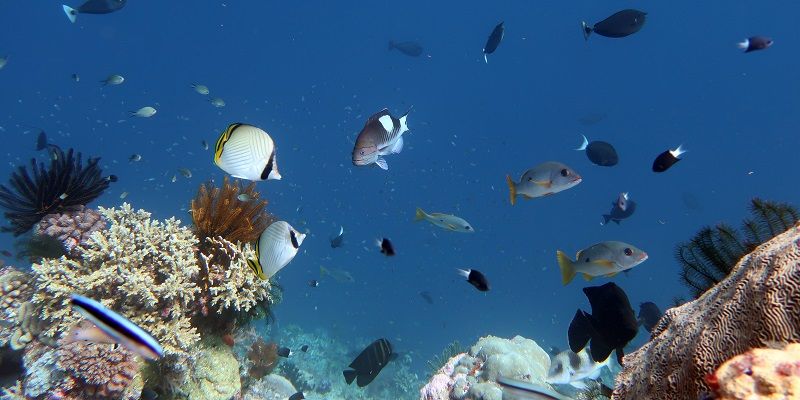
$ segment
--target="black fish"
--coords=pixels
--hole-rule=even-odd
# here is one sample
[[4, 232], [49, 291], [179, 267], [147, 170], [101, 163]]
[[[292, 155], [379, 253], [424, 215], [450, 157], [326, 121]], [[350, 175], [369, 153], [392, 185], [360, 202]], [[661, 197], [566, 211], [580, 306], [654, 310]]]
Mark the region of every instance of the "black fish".
[[319, 285], [319, 281], [315, 280], [310, 280], [308, 283], [310, 287], [318, 287]]
[[678, 145], [680, 146], [674, 150], [668, 150], [663, 152], [658, 155], [654, 161], [652, 166], [652, 170], [657, 173], [663, 172], [667, 170], [682, 159], [678, 158], [678, 157], [686, 152], [682, 147], [682, 145]]
[[621, 220], [628, 218], [636, 211], [636, 203], [632, 200], [629, 199], [628, 193], [624, 192], [619, 194], [618, 199], [612, 203], [612, 207], [609, 214], [603, 214], [603, 225], [606, 225], [610, 221], [612, 221], [619, 225]]
[[371, 383], [382, 369], [392, 358], [392, 347], [387, 339], [382, 338], [375, 341], [365, 348], [354, 360], [349, 366], [350, 369], [342, 371], [347, 385], [350, 385], [354, 379], [359, 387], [363, 387]]
[[570, 324], [568, 334], [570, 349], [576, 353], [580, 352], [591, 339], [590, 352], [594, 361], [601, 362], [608, 358], [612, 351], [616, 350], [618, 363], [622, 364], [623, 352], [623, 347], [635, 337], [638, 331], [638, 321], [626, 295], [622, 289], [612, 282], [600, 286], [586, 287], [583, 290], [589, 301], [592, 309], [591, 314], [579, 309]]
[[293, 352], [288, 348], [286, 347], [282, 347], [278, 349], [276, 354], [281, 357], [288, 358], [292, 355]]
[[434, 304], [433, 299], [430, 293], [426, 291], [424, 291], [419, 293], [422, 298], [429, 304]]
[[300, 349], [304, 353], [308, 351], [309, 346], [307, 345], [302, 345]]
[[389, 239], [387, 238], [383, 238], [380, 242], [380, 252], [387, 256], [393, 256], [395, 255], [395, 251], [393, 245]]
[[504, 34], [504, 22], [502, 22], [495, 26], [495, 27], [487, 40], [486, 44], [483, 50], [485, 62], [488, 63], [487, 55], [492, 53], [496, 50], [503, 38]]
[[577, 151], [581, 151], [585, 150], [587, 156], [592, 163], [599, 166], [613, 166], [617, 164], [619, 159], [615, 148], [609, 143], [602, 141], [595, 141], [589, 142], [587, 138], [583, 135], [583, 141], [581, 147], [574, 149]]
[[638, 318], [639, 323], [651, 334], [653, 329], [663, 315], [663, 314], [656, 304], [652, 302], [645, 302], [640, 304], [640, 308]]
[[755, 36], [744, 40], [744, 41], [737, 44], [739, 48], [744, 50], [745, 53], [765, 49], [769, 47], [773, 44], [773, 40], [771, 38], [759, 36]]
[[458, 269], [459, 274], [468, 279], [466, 280], [480, 291], [489, 291], [490, 289], [489, 283], [487, 278], [480, 272], [476, 270], [472, 269], [464, 270]]
[[289, 397], [288, 400], [301, 400], [305, 399], [304, 394], [301, 392], [297, 392]]
[[397, 42], [390, 40], [388, 45], [388, 49], [390, 50], [396, 49], [402, 53], [409, 56], [413, 57], [417, 57], [421, 55], [423, 51], [423, 47], [416, 42], [412, 41], [401, 42]]
[[340, 231], [336, 234], [331, 236], [330, 240], [330, 244], [332, 248], [342, 247], [344, 235], [343, 227], [340, 226]]
[[48, 146], [47, 136], [44, 130], [40, 130], [40, 132], [37, 137], [36, 147], [36, 151], [40, 151], [46, 149]]
[[590, 27], [585, 21], [582, 21], [583, 35], [587, 41], [592, 31], [604, 37], [617, 38], [626, 37], [639, 31], [644, 25], [647, 13], [633, 9], [625, 9], [614, 14]]
[[118, 177], [117, 176], [112, 174], [105, 178], [110, 182], [116, 182], [118, 181]]
[[64, 5], [62, 7], [70, 21], [74, 23], [79, 13], [86, 14], [108, 14], [122, 9], [126, 4], [126, 0], [87, 0], [79, 7], [77, 9]]

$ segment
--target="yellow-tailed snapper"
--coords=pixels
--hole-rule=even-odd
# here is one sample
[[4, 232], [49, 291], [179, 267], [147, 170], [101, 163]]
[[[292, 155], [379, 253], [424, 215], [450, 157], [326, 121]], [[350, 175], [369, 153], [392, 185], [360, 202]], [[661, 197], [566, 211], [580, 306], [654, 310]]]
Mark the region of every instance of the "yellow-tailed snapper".
[[385, 170], [389, 169], [386, 161], [382, 156], [400, 153], [404, 144], [402, 135], [409, 130], [407, 124], [407, 117], [411, 109], [398, 119], [392, 116], [387, 109], [383, 109], [369, 118], [357, 137], [352, 156], [352, 161], [355, 166], [365, 166], [374, 164]]
[[562, 250], [557, 250], [557, 258], [562, 276], [562, 283], [565, 285], [572, 281], [577, 273], [581, 273], [587, 281], [599, 276], [612, 277], [618, 273], [632, 268], [647, 260], [648, 256], [645, 252], [627, 243], [616, 241], [604, 241], [577, 252], [575, 261], [571, 260]]
[[269, 279], [288, 264], [296, 255], [306, 235], [296, 230], [288, 223], [284, 221], [276, 221], [264, 230], [256, 243], [256, 259], [251, 259], [247, 261], [249, 266], [258, 277], [263, 280]]
[[429, 222], [434, 225], [444, 229], [456, 232], [468, 233], [472, 233], [475, 231], [468, 222], [461, 218], [453, 215], [438, 213], [427, 213], [420, 208], [416, 208], [415, 221], [427, 220]]
[[276, 147], [272, 138], [264, 130], [248, 124], [234, 123], [229, 126], [220, 136], [215, 145], [214, 163], [227, 173], [234, 177], [253, 181], [274, 180], [280, 180], [281, 176], [278, 170], [276, 160]]
[[581, 176], [574, 170], [563, 163], [553, 161], [549, 161], [538, 165], [526, 171], [520, 179], [520, 182], [514, 182], [508, 174], [506, 178], [510, 193], [510, 201], [513, 206], [516, 202], [516, 197], [520, 195], [527, 199], [531, 199], [554, 194], [573, 187], [580, 183], [582, 180]]

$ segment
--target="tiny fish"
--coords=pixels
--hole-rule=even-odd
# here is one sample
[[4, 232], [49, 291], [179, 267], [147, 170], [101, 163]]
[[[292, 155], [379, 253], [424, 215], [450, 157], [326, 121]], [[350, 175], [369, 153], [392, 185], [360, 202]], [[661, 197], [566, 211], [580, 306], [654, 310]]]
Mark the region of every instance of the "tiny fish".
[[193, 175], [192, 174], [191, 170], [187, 168], [179, 168], [178, 171], [184, 178], [192, 178]]
[[89, 298], [75, 294], [70, 297], [71, 305], [98, 328], [107, 337], [103, 338], [96, 330], [90, 335], [84, 336], [88, 331], [79, 332], [71, 337], [71, 341], [88, 339], [94, 341], [101, 341], [97, 339], [107, 339], [106, 343], [119, 343], [131, 351], [149, 360], [159, 359], [163, 354], [163, 349], [153, 337], [138, 326], [119, 314], [105, 307], [98, 302]]
[[593, 32], [605, 37], [614, 38], [622, 38], [633, 34], [641, 30], [645, 22], [647, 13], [633, 9], [625, 9], [614, 14], [590, 27], [585, 21], [582, 21], [582, 32], [586, 41]]
[[390, 39], [388, 47], [389, 51], [396, 49], [407, 56], [416, 57], [420, 56], [423, 52], [423, 48], [416, 42], [412, 41], [400, 42], [396, 42]]
[[3, 69], [6, 65], [8, 61], [8, 56], [3, 56], [1, 57], [0, 58], [0, 69]]
[[207, 95], [211, 92], [207, 86], [200, 84], [192, 84], [191, 87], [199, 94], [203, 95]]
[[434, 303], [432, 295], [428, 292], [427, 291], [423, 291], [419, 293], [422, 298], [429, 304], [433, 304]]
[[388, 256], [392, 256], [396, 255], [394, 247], [391, 241], [387, 238], [384, 238], [380, 240], [377, 240], [377, 244], [380, 248], [380, 252], [385, 255]]
[[356, 281], [349, 272], [342, 270], [330, 268], [326, 268], [320, 265], [320, 277], [327, 275], [331, 276], [333, 279], [340, 283], [351, 283]]
[[319, 285], [319, 281], [315, 279], [309, 281], [308, 284], [311, 287], [318, 287]]
[[204, 150], [208, 150], [209, 149], [209, 145], [207, 141], [206, 140], [202, 140], [201, 145]]
[[114, 85], [118, 85], [122, 84], [125, 80], [126, 79], [122, 76], [117, 74], [115, 74], [108, 76], [105, 80], [99, 81], [104, 85], [102, 86]]
[[490, 290], [488, 279], [479, 271], [472, 269], [463, 270], [458, 268], [457, 271], [463, 277], [467, 278], [467, 281], [477, 289], [484, 292]]
[[220, 98], [213, 98], [209, 100], [209, 101], [211, 105], [217, 108], [220, 108], [225, 107], [226, 104], [224, 100]]
[[453, 215], [438, 213], [427, 213], [420, 208], [416, 208], [415, 221], [427, 220], [429, 222], [434, 225], [444, 229], [456, 232], [468, 233], [472, 233], [475, 231], [468, 222], [461, 218]]
[[496, 51], [497, 48], [502, 40], [504, 36], [504, 22], [502, 22], [495, 26], [495, 27], [488, 38], [486, 44], [483, 49], [485, 63], [488, 63], [488, 54], [491, 54]]
[[129, 162], [137, 162], [141, 161], [142, 157], [140, 154], [132, 154], [129, 158]]
[[80, 77], [77, 73], [73, 73], [71, 76], [74, 82], [78, 82], [80, 81]]
[[119, 198], [121, 199], [125, 199], [128, 195], [130, 193], [126, 192], [124, 192], [120, 194]]
[[44, 130], [40, 130], [40, 131], [37, 137], [36, 148], [37, 152], [45, 149], [48, 147], [48, 143], [47, 136]]
[[513, 206], [516, 202], [516, 197], [520, 195], [526, 200], [551, 195], [571, 188], [581, 183], [582, 178], [576, 171], [562, 163], [553, 161], [549, 161], [538, 165], [526, 171], [521, 177], [519, 182], [514, 182], [509, 174], [506, 177], [506, 181], [509, 188], [510, 201]]
[[744, 41], [737, 43], [738, 48], [743, 49], [745, 54], [746, 53], [759, 50], [763, 50], [772, 46], [773, 42], [771, 38], [759, 36], [756, 36], [745, 39]]
[[577, 252], [575, 261], [571, 260], [563, 251], [557, 249], [557, 259], [562, 275], [562, 284], [567, 285], [580, 272], [588, 282], [595, 277], [613, 277], [618, 273], [632, 268], [647, 260], [648, 256], [645, 252], [627, 243], [616, 241], [604, 241]]
[[250, 195], [246, 193], [242, 193], [236, 196], [239, 201], [246, 202], [252, 201], [254, 198]]
[[171, 179], [170, 178], [171, 183], [173, 183], [177, 182], [177, 175], [173, 175]]
[[12, 253], [10, 251], [6, 250], [2, 250], [0, 253], [1, 254], [6, 257], [11, 257], [12, 255]]
[[154, 108], [150, 106], [146, 106], [134, 111], [130, 111], [128, 116], [132, 117], [149, 118], [156, 114], [158, 111]]
[[668, 150], [661, 153], [657, 156], [653, 163], [652, 168], [653, 172], [660, 173], [666, 171], [679, 161], [682, 159], [678, 158], [687, 151], [681, 147], [683, 145], [679, 145], [676, 149], [672, 150]]
[[116, 175], [112, 174], [107, 177], [106, 178], [107, 181], [112, 182], [116, 182], [118, 181], [118, 177]]
[[612, 202], [612, 207], [609, 213], [603, 215], [603, 221], [602, 225], [606, 225], [610, 220], [618, 224], [623, 220], [632, 216], [636, 209], [636, 203], [630, 199], [628, 192], [624, 192], [620, 193], [616, 201]]
[[340, 229], [338, 233], [330, 237], [330, 244], [332, 248], [337, 248], [342, 246], [343, 244], [344, 235], [344, 231], [342, 226], [340, 226]]
[[282, 347], [277, 350], [277, 355], [281, 357], [288, 358], [294, 353], [288, 348], [286, 347]]

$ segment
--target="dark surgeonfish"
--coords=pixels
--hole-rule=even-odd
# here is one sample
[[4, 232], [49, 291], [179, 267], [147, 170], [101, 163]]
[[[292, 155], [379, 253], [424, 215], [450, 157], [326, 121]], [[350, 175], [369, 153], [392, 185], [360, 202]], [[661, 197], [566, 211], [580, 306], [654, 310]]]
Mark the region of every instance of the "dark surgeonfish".
[[571, 400], [570, 398], [562, 395], [548, 388], [537, 386], [529, 382], [521, 381], [498, 376], [496, 383], [501, 387], [503, 400]]
[[616, 13], [597, 23], [590, 27], [585, 21], [582, 21], [582, 28], [584, 37], [587, 41], [592, 31], [604, 37], [617, 38], [626, 37], [639, 31], [644, 25], [647, 13], [633, 9], [626, 9]]
[[163, 354], [163, 348], [152, 336], [123, 316], [105, 307], [98, 302], [83, 296], [72, 294], [71, 299], [71, 304], [77, 310], [88, 320], [93, 323], [94, 327], [85, 329], [73, 330], [66, 340], [70, 342], [84, 340], [102, 343], [117, 343], [148, 360], [154, 360], [160, 358]]
[[611, 353], [616, 350], [617, 360], [621, 365], [624, 354], [623, 349], [636, 335], [638, 331], [638, 322], [625, 292], [612, 281], [601, 286], [585, 287], [583, 290], [591, 305], [592, 313], [590, 314], [582, 310], [578, 309], [569, 326], [568, 334], [570, 349], [577, 354], [591, 341], [590, 350], [593, 361], [601, 362], [608, 358]]
[[417, 57], [421, 55], [423, 51], [422, 46], [417, 43], [413, 41], [397, 42], [390, 40], [387, 48], [391, 51], [391, 50], [396, 49], [402, 53], [409, 56], [413, 57]]
[[645, 302], [640, 304], [640, 308], [638, 316], [638, 320], [641, 325], [646, 329], [646, 331], [651, 333], [655, 326], [663, 315], [663, 313], [654, 302]]
[[340, 229], [337, 234], [331, 236], [330, 240], [330, 244], [332, 248], [336, 248], [341, 247], [343, 243], [344, 235], [343, 226], [340, 226]]
[[62, 5], [64, 12], [72, 23], [75, 23], [78, 14], [108, 14], [122, 9], [126, 4], [126, 0], [86, 0], [81, 6], [76, 9], [66, 5]]
[[483, 49], [484, 57], [486, 63], [488, 63], [488, 59], [487, 55], [493, 53], [497, 48], [502, 40], [504, 36], [504, 22], [502, 22], [495, 26], [495, 27], [487, 40], [486, 44]]
[[352, 155], [352, 161], [355, 166], [363, 166], [375, 164], [384, 170], [388, 170], [388, 164], [382, 156], [400, 153], [404, 144], [402, 135], [409, 130], [406, 121], [411, 108], [401, 118], [396, 118], [389, 113], [388, 109], [384, 109], [373, 115], [369, 118], [360, 132], [356, 140]]
[[617, 164], [619, 160], [618, 155], [614, 147], [609, 143], [602, 141], [595, 141], [589, 142], [586, 136], [582, 135], [583, 139], [581, 146], [575, 149], [577, 151], [585, 151], [587, 156], [592, 163], [599, 166], [613, 166]]
[[659, 173], [664, 172], [682, 159], [678, 158], [687, 151], [681, 147], [683, 145], [679, 145], [676, 149], [672, 150], [668, 150], [661, 153], [657, 156], [653, 163], [652, 168], [653, 172]]
[[606, 225], [610, 221], [612, 221], [619, 225], [621, 220], [628, 218], [633, 215], [636, 209], [636, 203], [630, 199], [628, 192], [624, 192], [620, 193], [616, 201], [612, 202], [612, 207], [608, 214], [603, 214], [603, 221], [602, 225]]
[[373, 381], [378, 374], [387, 364], [390, 360], [394, 359], [390, 342], [386, 338], [382, 338], [375, 341], [365, 348], [350, 364], [348, 370], [344, 370], [343, 373], [346, 383], [350, 385], [354, 379], [359, 387], [364, 387]]
[[743, 41], [738, 43], [737, 46], [741, 49], [743, 49], [745, 53], [765, 49], [769, 47], [773, 44], [773, 40], [771, 38], [759, 36], [755, 36], [746, 39]]

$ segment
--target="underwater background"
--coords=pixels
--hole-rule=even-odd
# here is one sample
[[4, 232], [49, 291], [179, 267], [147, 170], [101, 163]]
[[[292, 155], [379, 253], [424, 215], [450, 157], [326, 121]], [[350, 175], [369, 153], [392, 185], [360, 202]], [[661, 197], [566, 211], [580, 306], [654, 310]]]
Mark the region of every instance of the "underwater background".
[[[603, 240], [621, 240], [647, 251], [650, 259], [627, 273], [612, 278], [628, 295], [634, 307], [647, 300], [667, 309], [676, 297], [690, 298], [673, 255], [676, 244], [689, 239], [701, 226], [724, 221], [739, 224], [753, 196], [797, 204], [796, 165], [800, 59], [794, 52], [800, 38], [794, 18], [800, 5], [763, 6], [752, 3], [638, 2], [424, 2], [131, 2], [121, 11], [106, 15], [82, 15], [71, 25], [57, 2], [0, 2], [0, 54], [9, 58], [0, 75], [0, 136], [3, 140], [0, 177], [44, 154], [33, 151], [39, 129], [46, 131], [51, 142], [101, 159], [103, 171], [120, 177], [92, 206], [115, 207], [125, 201], [162, 219], [175, 216], [190, 225], [189, 203], [202, 182], [221, 182], [225, 173], [213, 164], [213, 143], [231, 122], [245, 122], [264, 128], [276, 142], [282, 180], [257, 183], [270, 211], [308, 235], [297, 257], [274, 279], [283, 289], [282, 302], [273, 308], [275, 322], [260, 322], [266, 336], [294, 324], [306, 331], [322, 330], [357, 353], [369, 341], [386, 336], [400, 354], [409, 354], [420, 377], [428, 373], [426, 362], [454, 339], [469, 345], [485, 335], [530, 337], [543, 346], [566, 347], [566, 331], [575, 309], [588, 307], [581, 279], [562, 286], [555, 253], [558, 248], [569, 254]], [[389, 170], [354, 167], [349, 159], [354, 140], [367, 117], [385, 107], [398, 116], [412, 106], [403, 153], [388, 157]], [[582, 174], [583, 183], [563, 193], [510, 206], [505, 179], [549, 159], [565, 163]], [[629, 6], [649, 13], [643, 31], [623, 40], [580, 36], [580, 20], [594, 21]], [[460, 216], [473, 224], [476, 234], [451, 233], [412, 219], [416, 207]], [[577, 148], [582, 135], [614, 144], [621, 158], [613, 169], [592, 165]], [[619, 224], [599, 225], [619, 192], [628, 192], [638, 205], [635, 215]], [[649, 169], [655, 155], [682, 144], [688, 150], [680, 163], [661, 175]], [[743, 55], [735, 43], [758, 33], [773, 37], [776, 45], [764, 52]], [[505, 21], [505, 40], [485, 64], [481, 50], [493, 25]], [[454, 269], [479, 268], [493, 284], [489, 293], [477, 292]], [[386, 48], [389, 40], [419, 42], [425, 53], [416, 59]], [[190, 87], [194, 82], [206, 85], [227, 104], [217, 109]], [[350, 272], [354, 282], [341, 282], [319, 274], [320, 266]], [[399, 255], [384, 258], [373, 241], [390, 237]], [[159, 109], [153, 118], [128, 118], [128, 113], [147, 105]], [[345, 246], [333, 250], [328, 239], [343, 225]], [[99, 82], [114, 73], [125, 76], [123, 85], [102, 87]], [[14, 252], [14, 236], [2, 234], [0, 247]], [[134, 152], [143, 155], [140, 163], [127, 161]], [[178, 169], [189, 168], [193, 177], [183, 178]], [[647, 341], [643, 330], [633, 344]], [[419, 292], [431, 293], [432, 305]]]

